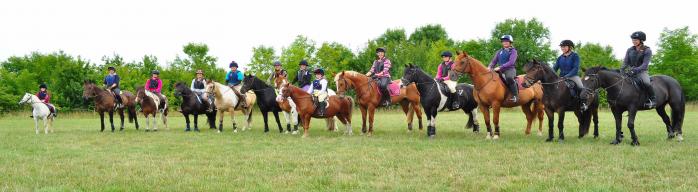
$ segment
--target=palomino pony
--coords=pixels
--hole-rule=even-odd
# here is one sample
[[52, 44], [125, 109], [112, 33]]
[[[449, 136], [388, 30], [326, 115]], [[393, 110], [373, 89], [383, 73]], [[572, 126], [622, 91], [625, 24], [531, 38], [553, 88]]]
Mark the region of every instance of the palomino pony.
[[[634, 123], [637, 111], [644, 110], [650, 110], [643, 104], [647, 99], [647, 95], [636, 87], [632, 79], [614, 70], [610, 70], [603, 67], [595, 67], [585, 70], [584, 84], [587, 89], [583, 92], [588, 95], [591, 92], [602, 88], [607, 91], [607, 99], [615, 119], [616, 131], [615, 139], [610, 143], [615, 145], [620, 143], [623, 136], [621, 131], [622, 116], [623, 112], [628, 111], [628, 120], [627, 125], [630, 131], [632, 140], [631, 145], [635, 146], [639, 144], [638, 138], [635, 132]], [[676, 137], [678, 141], [683, 141], [682, 128], [685, 112], [685, 97], [680, 85], [674, 78], [663, 75], [651, 76], [651, 83], [656, 95], [656, 112], [662, 119], [667, 129], [668, 139]], [[671, 106], [671, 120], [665, 110], [666, 105]]]
[[213, 95], [215, 99], [214, 104], [218, 110], [219, 122], [219, 127], [218, 131], [219, 133], [223, 131], [223, 127], [224, 113], [229, 112], [231, 116], [231, 120], [233, 125], [233, 131], [237, 133], [237, 127], [236, 125], [234, 111], [241, 111], [247, 117], [246, 124], [241, 131], [244, 131], [251, 128], [251, 118], [253, 106], [256, 101], [256, 95], [253, 93], [246, 92], [246, 102], [250, 107], [239, 106], [239, 99], [233, 91], [232, 88], [211, 80], [207, 80], [206, 87], [206, 91], [209, 95]]
[[343, 98], [336, 95], [328, 96], [327, 100], [328, 104], [324, 116], [319, 116], [314, 113], [316, 108], [312, 96], [305, 91], [288, 83], [284, 83], [280, 88], [282, 98], [286, 98], [290, 97], [296, 105], [303, 125], [304, 131], [303, 137], [307, 137], [310, 126], [310, 121], [311, 117], [320, 118], [332, 118], [336, 116], [346, 127], [345, 134], [352, 135], [351, 120], [353, 105], [353, 99], [350, 97], [345, 97]]
[[85, 81], [83, 87], [83, 98], [86, 102], [90, 98], [94, 98], [95, 106], [95, 111], [100, 114], [101, 126], [101, 130], [99, 131], [104, 131], [105, 128], [104, 123], [104, 113], [107, 112], [108, 114], [112, 132], [115, 130], [113, 122], [113, 115], [116, 111], [119, 115], [121, 120], [120, 131], [124, 131], [124, 108], [126, 108], [128, 114], [129, 122], [134, 122], [137, 131], [139, 128], [137, 117], [135, 96], [131, 93], [127, 91], [121, 90], [121, 95], [123, 108], [116, 108], [116, 101], [114, 94], [97, 86], [93, 83], [89, 81]]
[[[135, 101], [140, 104], [143, 113], [146, 118], [146, 132], [150, 131], [151, 126], [154, 131], [158, 131], [157, 124], [157, 118], [158, 112], [162, 120], [166, 129], [168, 129], [167, 123], [168, 107], [169, 109], [168, 102], [165, 96], [162, 101], [156, 94], [151, 92], [147, 90], [142, 86], [136, 88], [136, 92], [137, 92]], [[152, 125], [150, 121], [150, 117], [153, 117]]]
[[[544, 107], [542, 100], [543, 96], [541, 85], [537, 84], [525, 89], [519, 90], [519, 99], [517, 103], [513, 103], [507, 99], [507, 92], [504, 83], [496, 72], [488, 70], [481, 62], [462, 51], [459, 51], [451, 70], [459, 74], [467, 73], [472, 80], [475, 88], [473, 95], [479, 106], [480, 111], [483, 113], [488, 132], [487, 139], [498, 139], [500, 134], [499, 117], [501, 107], [511, 108], [512, 107], [521, 106], [522, 110], [526, 116], [527, 121], [527, 125], [524, 133], [529, 136], [532, 123], [537, 115], [539, 123], [538, 135], [542, 135], [542, 126]], [[494, 133], [492, 131], [490, 121], [490, 107], [493, 111], [493, 121], [495, 125]], [[531, 107], [533, 104], [533, 110]]]
[[[296, 105], [292, 100], [287, 97], [282, 97], [280, 90], [282, 84], [288, 83], [286, 76], [280, 76], [275, 79], [274, 85], [277, 89], [278, 94], [276, 100], [278, 104], [284, 113], [285, 118], [287, 123], [287, 128], [288, 128], [287, 132], [291, 132], [290, 128], [289, 123], [294, 125], [294, 129], [292, 134], [298, 134], [298, 125], [300, 121], [300, 117], [298, 116], [298, 112], [296, 109]], [[337, 131], [335, 118], [326, 118], [326, 125], [329, 131]], [[328, 96], [336, 95], [337, 94], [328, 88]]]
[[19, 102], [20, 105], [26, 103], [31, 105], [33, 109], [32, 112], [35, 123], [35, 130], [36, 134], [39, 134], [39, 119], [43, 120], [44, 124], [44, 131], [46, 135], [50, 132], [48, 131], [53, 132], [52, 124], [55, 117], [50, 111], [47, 105], [40, 100], [37, 96], [29, 93], [25, 93], [23, 97]]
[[[253, 91], [258, 98], [257, 104], [262, 114], [264, 122], [264, 133], [269, 132], [268, 119], [268, 112], [272, 112], [274, 116], [280, 133], [283, 133], [283, 129], [280, 123], [279, 115], [278, 112], [282, 111], [277, 102], [276, 101], [276, 94], [274, 88], [268, 85], [263, 81], [253, 75], [245, 75], [240, 91], [241, 93], [245, 93], [249, 91]], [[287, 127], [290, 129], [290, 126]]]
[[[373, 128], [374, 116], [376, 108], [381, 106], [380, 103], [381, 99], [380, 92], [377, 90], [378, 86], [377, 82], [365, 75], [354, 71], [344, 71], [335, 75], [334, 81], [335, 80], [337, 88], [337, 92], [340, 97], [344, 97], [347, 90], [352, 89], [356, 90], [356, 96], [362, 115], [362, 133], [367, 133], [369, 137], [373, 132]], [[416, 86], [414, 85], [408, 85], [410, 86], [399, 88], [399, 95], [391, 96], [391, 104], [399, 103], [407, 118], [408, 131], [412, 131], [412, 122], [415, 111], [418, 117], [419, 129], [423, 130], [422, 119], [422, 115], [420, 107], [420, 96]], [[393, 86], [398, 86], [401, 84], [400, 79], [392, 82]], [[367, 111], [369, 124], [368, 130], [366, 129]]]
[[[588, 131], [590, 124], [591, 116], [598, 120], [598, 104], [597, 93], [592, 99], [592, 104], [588, 107], [593, 107], [583, 111], [580, 106], [580, 101], [577, 96], [581, 98], [581, 93], [576, 93], [577, 97], [574, 97], [570, 88], [568, 88], [565, 78], [559, 77], [551, 67], [545, 63], [540, 63], [535, 60], [526, 64], [524, 67], [526, 73], [523, 87], [530, 87], [540, 81], [544, 91], [543, 102], [545, 106], [545, 111], [548, 118], [548, 126], [549, 130], [548, 135], [547, 142], [553, 141], [554, 135], [554, 113], [558, 113], [559, 118], [558, 122], [559, 136], [559, 141], [564, 141], [564, 120], [566, 111], [573, 111], [577, 118], [579, 125], [579, 138], [582, 138]], [[598, 121], [595, 122], [596, 133], [595, 137], [598, 137]]]
[[[420, 102], [427, 116], [427, 120], [428, 124], [427, 129], [427, 136], [430, 138], [434, 138], [436, 134], [436, 117], [439, 111], [448, 111], [461, 110], [470, 116], [466, 124], [466, 128], [473, 127], [473, 132], [479, 132], [479, 127], [476, 118], [476, 109], [478, 105], [472, 97], [472, 86], [467, 84], [459, 84], [455, 87], [459, 93], [449, 98], [450, 93], [447, 89], [445, 84], [437, 82], [437, 81], [416, 66], [410, 64], [405, 67], [401, 81], [403, 86], [414, 84], [419, 93], [420, 98]], [[458, 101], [463, 103], [458, 108], [454, 108], [453, 105], [449, 104], [449, 100], [451, 102]]]
[[215, 120], [217, 111], [215, 109], [211, 111], [207, 110], [214, 104], [209, 103], [207, 98], [201, 98], [182, 82], [175, 83], [175, 96], [182, 97], [181, 112], [184, 115], [186, 124], [186, 130], [190, 130], [190, 122], [189, 115], [191, 114], [194, 119], [194, 131], [199, 131], [198, 126], [198, 114], [205, 114], [207, 117], [207, 121], [210, 129], [215, 129]]

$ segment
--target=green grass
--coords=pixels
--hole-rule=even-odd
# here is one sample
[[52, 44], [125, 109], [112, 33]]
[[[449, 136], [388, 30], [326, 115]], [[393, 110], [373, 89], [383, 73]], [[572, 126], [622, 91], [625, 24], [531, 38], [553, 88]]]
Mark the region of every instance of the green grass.
[[226, 130], [222, 135], [205, 128], [201, 133], [183, 133], [184, 121], [182, 117], [170, 117], [170, 129], [154, 133], [134, 130], [133, 124], [127, 124], [125, 132], [99, 132], [99, 121], [94, 114], [64, 114], [55, 122], [56, 132], [48, 135], [34, 133], [32, 120], [22, 115], [11, 115], [0, 118], [0, 191], [290, 191], [578, 191], [698, 191], [698, 151], [693, 122], [698, 112], [688, 112], [683, 142], [667, 141], [665, 129], [658, 116], [652, 111], [640, 112], [636, 123], [641, 147], [630, 147], [627, 128], [623, 128], [628, 136], [620, 146], [608, 145], [614, 133], [611, 113], [601, 112], [601, 137], [577, 139], [576, 119], [571, 113], [567, 113], [566, 132], [567, 140], [563, 143], [545, 143], [543, 137], [523, 135], [524, 117], [518, 110], [507, 110], [503, 115], [502, 138], [496, 141], [486, 140], [484, 133], [476, 134], [463, 128], [465, 117], [461, 112], [439, 113], [437, 128], [437, 138], [433, 140], [426, 139], [425, 130], [407, 134], [403, 114], [390, 111], [377, 114], [375, 135], [371, 137], [360, 136], [360, 112], [354, 115], [354, 136], [344, 136], [339, 132], [326, 132], [324, 121], [313, 119], [310, 138], [274, 132], [264, 134], [260, 116], [254, 116], [253, 131], [231, 133], [230, 123], [226, 122]]

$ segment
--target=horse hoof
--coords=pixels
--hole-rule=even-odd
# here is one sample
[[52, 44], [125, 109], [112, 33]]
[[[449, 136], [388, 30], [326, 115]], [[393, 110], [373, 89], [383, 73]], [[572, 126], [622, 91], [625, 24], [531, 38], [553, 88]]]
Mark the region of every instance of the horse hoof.
[[234, 133], [237, 133], [238, 132], [236, 128], [234, 131]]
[[493, 139], [496, 139], [494, 140], [499, 139], [500, 136], [496, 134], [493, 136]]
[[549, 138], [544, 141], [546, 142], [552, 142], [553, 138]]
[[435, 135], [431, 135], [427, 137], [430, 139], [434, 139], [435, 137]]
[[621, 141], [619, 140], [615, 140], [610, 143], [610, 144], [614, 145], [618, 145]]
[[677, 141], [682, 142], [684, 139], [681, 134], [678, 134], [677, 137]]
[[543, 136], [543, 133], [539, 131], [537, 134], [539, 136]]
[[636, 141], [632, 141], [631, 145], [634, 146], [639, 146], [640, 145], [639, 141], [635, 140]]
[[486, 137], [486, 139], [490, 140], [491, 138], [492, 140], [492, 137], [489, 133]]
[[219, 131], [218, 129], [217, 133], [221, 133], [220, 129]]
[[290, 134], [294, 135], [298, 134], [298, 131], [294, 131]]

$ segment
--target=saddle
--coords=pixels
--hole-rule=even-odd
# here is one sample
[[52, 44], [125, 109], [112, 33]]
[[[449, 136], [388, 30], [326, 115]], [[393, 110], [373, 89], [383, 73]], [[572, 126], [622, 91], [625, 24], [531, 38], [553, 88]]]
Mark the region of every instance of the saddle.
[[314, 107], [315, 105], [315, 109], [313, 113], [313, 116], [322, 117], [324, 117], [326, 109], [329, 107], [329, 95], [328, 98], [327, 96], [325, 101], [319, 101], [318, 97], [316, 96], [312, 96]]
[[570, 92], [571, 96], [578, 99], [581, 94], [581, 92], [578, 92], [578, 89], [575, 82], [569, 79], [565, 79], [564, 82], [566, 86]]
[[455, 93], [451, 93], [446, 84], [442, 82], [436, 82], [438, 83], [438, 87], [440, 92], [447, 97], [447, 102], [446, 100], [445, 107], [440, 111], [443, 111], [447, 109], [449, 110], [453, 110], [460, 109], [463, 104], [465, 104], [465, 101], [468, 95], [467, 91], [466, 90], [469, 85], [464, 83], [458, 84], [456, 85], [455, 89]]
[[[387, 88], [390, 96], [399, 96], [400, 94], [400, 84], [401, 84], [400, 80], [393, 80], [388, 84], [386, 88]], [[380, 86], [375, 86], [375, 91], [379, 94], [377, 95], [382, 96], [382, 92], [380, 90]], [[371, 80], [374, 81], [376, 80]]]
[[[527, 88], [523, 87], [524, 77], [524, 75], [518, 75], [518, 76], [514, 78], [515, 83], [517, 84], [518, 90], [522, 90]], [[503, 77], [501, 73], [498, 73], [499, 79], [500, 77], [500, 82], [502, 86], [507, 87], [505, 78]]]

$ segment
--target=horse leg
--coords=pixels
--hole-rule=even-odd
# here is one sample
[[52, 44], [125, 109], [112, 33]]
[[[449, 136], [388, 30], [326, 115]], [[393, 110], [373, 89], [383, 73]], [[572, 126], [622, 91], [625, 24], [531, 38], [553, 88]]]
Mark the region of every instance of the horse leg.
[[264, 133], [268, 133], [269, 132], [268, 123], [268, 113], [269, 112], [265, 111], [262, 110], [261, 112], [263, 117], [264, 123]]
[[372, 136], [373, 132], [374, 120], [375, 108], [376, 110], [375, 106], [371, 105], [368, 106], [369, 123], [369, 127], [367, 136]]
[[592, 118], [594, 125], [594, 138], [598, 138], [599, 134], [598, 129], [598, 110], [596, 109], [595, 108], [592, 112], [592, 116], [593, 120]]
[[310, 114], [304, 114], [302, 120], [303, 118], [303, 127], [304, 129], [303, 138], [305, 138], [309, 136], [309, 132], [308, 134], [310, 123], [309, 124], [311, 116]]
[[659, 105], [661, 106], [657, 106], [656, 109], [657, 114], [661, 117], [666, 127], [668, 136], [667, 139], [671, 139], [675, 137], [675, 134], [673, 129], [671, 125], [670, 119], [665, 110], [665, 105]]
[[562, 108], [558, 110], [558, 118], [559, 116], [558, 123], [558, 129], [559, 133], [558, 140], [560, 142], [564, 141], [564, 134], [563, 130], [564, 128], [564, 124], [565, 112], [563, 108]]
[[367, 110], [365, 106], [360, 106], [360, 110], [362, 114], [362, 134], [366, 133], [367, 131], [366, 126]]
[[535, 117], [530, 108], [530, 103], [520, 106], [523, 112], [525, 115], [527, 122], [527, 124], [524, 132], [526, 136], [530, 135], [531, 130], [531, 126], [532, 122]]
[[421, 107], [419, 102], [413, 102], [412, 105], [413, 110], [417, 117], [418, 118], [419, 130], [423, 130], [422, 115]]
[[283, 128], [280, 122], [279, 113], [278, 111], [272, 111], [273, 114], [275, 118], [279, 131], [279, 133], [283, 133]]
[[243, 114], [247, 115], [246, 116], [246, 125], [245, 127], [250, 130], [251, 130], [252, 114], [252, 109], [254, 108], [249, 108], [245, 111], [243, 111]]
[[634, 126], [634, 122], [636, 115], [637, 110], [635, 109], [629, 109], [628, 112], [628, 121], [627, 125], [630, 131], [632, 140], [631, 145], [636, 146], [637, 146], [640, 144], [637, 137]]
[[408, 132], [411, 132], [413, 128], [412, 129], [412, 124], [414, 113], [410, 108], [409, 103], [406, 103], [406, 100], [404, 100], [400, 102], [400, 105], [403, 112], [406, 116], [406, 120]]
[[493, 121], [495, 128], [494, 127], [494, 132], [493, 139], [498, 139], [500, 136], [500, 131], [499, 120], [500, 112], [501, 108], [499, 103], [494, 103], [493, 108]]
[[194, 119], [194, 130], [198, 132], [199, 131], [198, 124], [198, 116], [199, 114], [195, 112], [193, 115]]
[[48, 134], [48, 123], [49, 117], [47, 116], [43, 118], [44, 128], [45, 135], [46, 134]]
[[475, 133], [479, 133], [479, 124], [477, 116], [477, 108], [473, 108], [470, 113], [472, 121], [473, 121], [473, 132]]
[[[105, 128], [104, 121], [104, 112], [102, 111], [103, 112], [99, 112], [101, 123], [101, 127], [100, 132], [103, 132]], [[38, 134], [38, 131], [37, 132]]]
[[487, 128], [487, 134], [486, 139], [491, 139], [492, 137], [492, 131], [490, 121], [489, 106], [482, 105], [478, 105], [480, 106], [478, 107], [483, 115], [484, 121]]
[[38, 116], [36, 115], [34, 115], [35, 129], [36, 134], [38, 135], [39, 133]]
[[150, 130], [151, 125], [150, 122], [150, 118], [147, 114], [145, 115], [146, 121], [146, 130], [144, 131], [149, 132]]
[[[232, 109], [228, 112], [230, 112], [231, 120], [233, 127], [234, 133], [237, 133], [237, 128], [234, 116], [234, 113], [235, 109]], [[244, 129], [243, 130], [244, 132]]]
[[119, 109], [118, 112], [120, 119], [120, 131], [123, 131], [124, 129], [124, 113], [123, 109]]
[[113, 122], [113, 115], [114, 111], [110, 111], [108, 112], [109, 116], [109, 121], [111, 125], [111, 131], [114, 132], [115, 130], [115, 128]]
[[285, 112], [282, 112], [284, 116], [285, 121], [286, 119], [286, 123], [287, 131], [284, 133], [288, 133], [291, 132], [290, 122], [291, 122], [289, 113], [284, 111]]
[[536, 102], [535, 106], [534, 104], [535, 110], [535, 114], [537, 115], [539, 123], [538, 126], [538, 136], [542, 136], [543, 134], [543, 126], [544, 112], [545, 108], [542, 102]]
[[185, 131], [190, 131], [190, 121], [189, 114], [187, 113], [182, 114], [184, 115], [185, 119], [185, 125], [186, 123]]
[[621, 128], [622, 124], [622, 115], [623, 111], [612, 108], [613, 115], [614, 115], [616, 130], [615, 138], [611, 143], [611, 144], [616, 145], [620, 143], [622, 138], [621, 134], [622, 134]]
[[554, 136], [554, 110], [549, 108], [545, 108], [545, 114], [547, 115], [548, 119], [548, 138], [544, 141], [548, 142], [550, 142], [553, 140]]
[[219, 124], [218, 133], [221, 133], [223, 130], [223, 123], [225, 110], [220, 110], [218, 111], [219, 119]]

